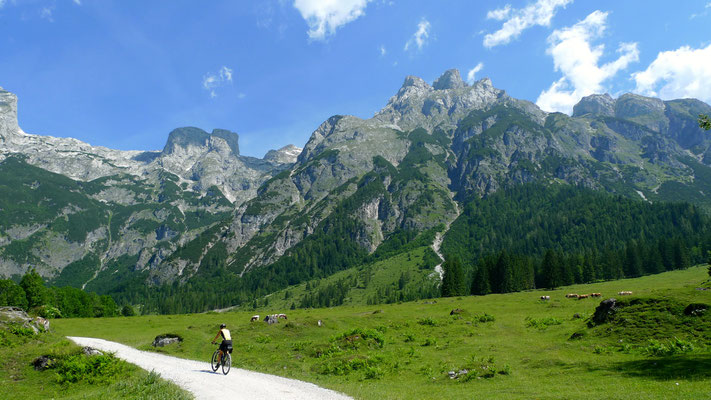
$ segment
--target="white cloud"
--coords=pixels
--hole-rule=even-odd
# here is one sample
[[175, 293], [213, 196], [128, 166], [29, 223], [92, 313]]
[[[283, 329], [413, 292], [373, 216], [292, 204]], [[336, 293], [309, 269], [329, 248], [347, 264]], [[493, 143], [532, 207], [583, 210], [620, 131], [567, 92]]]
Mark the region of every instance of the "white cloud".
[[325, 40], [327, 36], [335, 34], [336, 29], [362, 16], [367, 5], [371, 0], [294, 0], [293, 6], [298, 10], [309, 26], [308, 35], [311, 40]]
[[711, 2], [708, 2], [704, 7], [703, 11], [699, 12], [700, 13], [695, 13], [690, 16], [690, 19], [694, 19], [700, 17], [704, 17], [708, 15], [709, 11], [711, 8]]
[[427, 42], [429, 35], [431, 25], [424, 17], [418, 24], [418, 29], [408, 41], [405, 45], [404, 50], [408, 51], [412, 45], [416, 46], [419, 52]]
[[648, 66], [646, 70], [633, 73], [632, 76], [636, 83], [636, 91], [642, 94], [669, 99], [691, 97], [700, 99], [707, 102], [711, 102], [711, 44], [704, 48], [694, 49], [688, 46], [684, 46], [676, 50], [660, 52], [652, 63]]
[[2, 8], [5, 4], [5, 0], [0, 0], [0, 8]]
[[483, 69], [484, 65], [481, 61], [476, 66], [468, 71], [467, 76], [467, 81], [470, 85], [471, 84], [475, 82], [475, 75]]
[[81, 5], [81, 0], [73, 0], [73, 2], [77, 5]]
[[606, 28], [607, 12], [595, 11], [573, 26], [554, 31], [548, 38], [549, 46], [546, 53], [553, 57], [555, 69], [564, 75], [539, 95], [536, 103], [544, 110], [571, 113], [574, 105], [584, 96], [605, 91], [603, 83], [613, 77], [620, 71], [626, 68], [631, 63], [639, 60], [639, 52], [636, 43], [621, 43], [617, 50], [619, 57], [615, 60], [599, 66], [599, 61], [604, 52], [604, 45], [591, 46], [592, 40], [601, 36]]
[[545, 26], [549, 26], [552, 18], [556, 13], [559, 7], [565, 7], [574, 0], [537, 0], [536, 2], [528, 5], [522, 9], [512, 9], [508, 4], [504, 7], [487, 12], [487, 18], [495, 20], [506, 20], [498, 31], [485, 35], [483, 45], [488, 48], [508, 43], [520, 35], [526, 29], [536, 25]]
[[380, 52], [381, 56], [385, 56], [387, 53], [387, 51], [385, 47], [383, 46], [385, 45], [381, 45], [380, 48]]
[[232, 78], [233, 70], [226, 66], [222, 66], [216, 73], [207, 73], [203, 78], [202, 85], [204, 89], [209, 91], [212, 98], [217, 97], [216, 89], [228, 83], [232, 83]]
[[49, 7], [43, 7], [40, 11], [40, 17], [49, 21], [50, 22], [54, 22], [53, 17], [53, 9]]
[[505, 19], [508, 18], [511, 12], [511, 6], [510, 4], [506, 4], [503, 8], [492, 10], [487, 13], [487, 19], [491, 19], [500, 21]]

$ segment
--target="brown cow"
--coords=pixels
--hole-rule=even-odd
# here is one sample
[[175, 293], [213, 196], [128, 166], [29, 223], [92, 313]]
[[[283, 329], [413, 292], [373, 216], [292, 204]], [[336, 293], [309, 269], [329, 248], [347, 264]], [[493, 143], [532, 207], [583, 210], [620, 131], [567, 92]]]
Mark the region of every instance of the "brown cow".
[[258, 321], [260, 319], [260, 315], [254, 315], [253, 317], [252, 315], [250, 322]]
[[586, 294], [582, 295], [580, 295], [578, 296], [578, 300], [587, 298], [590, 296]]
[[591, 293], [590, 296], [593, 297], [601, 297], [601, 293]]
[[565, 298], [578, 298], [579, 296], [578, 294], [574, 294], [570, 293], [572, 294], [566, 294]]

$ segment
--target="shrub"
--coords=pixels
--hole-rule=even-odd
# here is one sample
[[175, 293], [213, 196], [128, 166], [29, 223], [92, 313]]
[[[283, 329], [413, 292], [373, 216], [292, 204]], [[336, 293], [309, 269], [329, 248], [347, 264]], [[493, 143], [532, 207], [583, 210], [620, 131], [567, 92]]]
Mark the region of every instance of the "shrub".
[[16, 336], [23, 337], [32, 337], [35, 335], [35, 331], [28, 327], [23, 326], [22, 324], [16, 323], [11, 323], [7, 325], [7, 331], [12, 334]]
[[81, 354], [74, 354], [57, 359], [52, 368], [56, 370], [56, 379], [59, 384], [69, 384], [76, 383], [80, 381], [86, 381], [91, 384], [98, 382], [112, 381], [115, 376], [123, 372], [126, 368], [126, 364], [111, 354], [88, 356]]
[[265, 344], [270, 343], [272, 340], [273, 339], [269, 336], [258, 336], [253, 340], [258, 343]]
[[649, 345], [643, 348], [643, 352], [651, 356], [670, 356], [675, 354], [692, 352], [695, 350], [694, 345], [690, 342], [679, 339], [675, 337], [674, 339], [667, 342], [662, 342], [652, 339], [649, 340]]
[[384, 372], [379, 368], [374, 366], [367, 366], [365, 370], [365, 379], [379, 379], [383, 377], [384, 376]]
[[358, 348], [362, 342], [371, 347], [375, 347], [380, 348], [384, 347], [385, 341], [382, 332], [376, 330], [370, 329], [355, 328], [345, 332], [344, 332], [332, 340], [341, 342], [341, 344], [351, 348]]
[[403, 334], [404, 338], [404, 342], [411, 342], [415, 341], [415, 335], [411, 333], [407, 332]]
[[545, 329], [549, 326], [554, 325], [558, 325], [562, 324], [562, 321], [554, 317], [548, 317], [536, 319], [530, 317], [526, 317], [525, 321], [527, 327], [532, 327], [538, 329]]
[[474, 321], [477, 322], [482, 323], [491, 322], [495, 321], [495, 317], [486, 313], [485, 313], [481, 315], [475, 315], [474, 317]]
[[422, 345], [423, 347], [430, 346], [435, 346], [437, 343], [436, 339], [431, 337], [427, 337], [429, 338], [426, 338]]

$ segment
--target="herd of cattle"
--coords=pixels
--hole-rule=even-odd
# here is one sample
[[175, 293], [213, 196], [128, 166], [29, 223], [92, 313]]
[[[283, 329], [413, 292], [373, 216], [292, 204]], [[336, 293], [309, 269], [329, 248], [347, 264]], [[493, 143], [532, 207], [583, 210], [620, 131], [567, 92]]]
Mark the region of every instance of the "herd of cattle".
[[[580, 294], [570, 293], [565, 295], [566, 298], [579, 299], [577, 300], [584, 299], [591, 297], [600, 297], [603, 295], [600, 293]], [[621, 296], [627, 295], [631, 295], [634, 293], [631, 291], [621, 291], [617, 294]], [[548, 301], [552, 298], [548, 295], [542, 295], [544, 296], [540, 296], [540, 300]]]
[[[273, 314], [265, 316], [264, 321], [265, 322], [272, 323], [278, 321], [278, 319], [288, 319], [286, 314], [280, 313], [282, 314]], [[250, 322], [258, 321], [260, 319], [260, 315], [255, 315], [251, 317]]]

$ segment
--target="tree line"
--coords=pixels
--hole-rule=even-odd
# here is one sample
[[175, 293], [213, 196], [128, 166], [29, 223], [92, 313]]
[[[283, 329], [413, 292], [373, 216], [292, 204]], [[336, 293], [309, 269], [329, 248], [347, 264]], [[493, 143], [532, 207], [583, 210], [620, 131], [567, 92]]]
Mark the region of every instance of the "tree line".
[[12, 306], [21, 308], [46, 318], [77, 317], [110, 317], [120, 315], [133, 315], [134, 311], [131, 307], [127, 306], [120, 309], [112, 297], [108, 295], [99, 295], [93, 292], [86, 292], [80, 289], [72, 287], [46, 287], [41, 277], [34, 269], [30, 269], [21, 279], [19, 284], [11, 280], [0, 280], [0, 306]]

